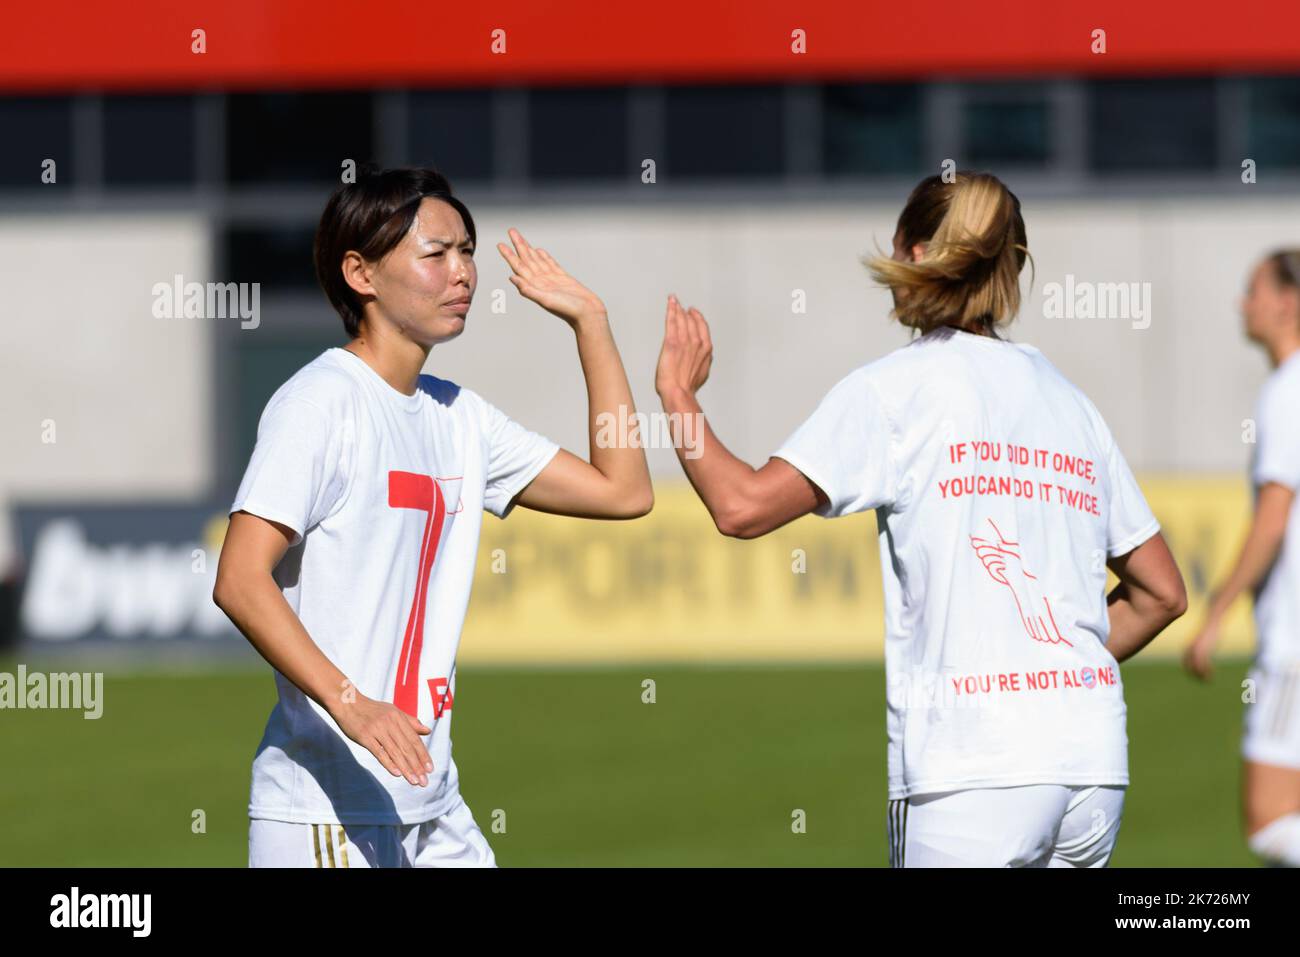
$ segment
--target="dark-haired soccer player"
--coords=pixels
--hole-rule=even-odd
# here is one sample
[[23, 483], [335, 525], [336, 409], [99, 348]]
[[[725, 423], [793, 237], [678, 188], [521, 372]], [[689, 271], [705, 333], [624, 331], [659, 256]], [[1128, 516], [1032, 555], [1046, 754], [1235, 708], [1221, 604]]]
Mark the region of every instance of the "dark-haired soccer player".
[[[592, 435], [589, 463], [516, 423], [472, 390], [421, 372], [432, 347], [461, 335], [476, 288], [475, 229], [471, 214], [439, 173], [422, 169], [368, 170], [329, 198], [315, 237], [315, 273], [351, 340], [320, 355], [277, 389], [261, 417], [255, 449], [234, 502], [213, 598], [275, 670], [279, 696], [254, 759], [250, 800], [249, 866], [492, 866], [495, 858], [459, 792], [449, 732], [455, 697], [455, 657], [473, 578], [483, 509], [504, 518], [516, 504], [554, 514], [613, 519], [641, 517], [651, 509], [654, 495], [637, 435], [601, 448]], [[633, 411], [633, 400], [602, 301], [513, 229], [510, 246], [498, 244], [521, 294], [564, 320], [573, 331], [587, 388], [591, 431], [601, 412]]]

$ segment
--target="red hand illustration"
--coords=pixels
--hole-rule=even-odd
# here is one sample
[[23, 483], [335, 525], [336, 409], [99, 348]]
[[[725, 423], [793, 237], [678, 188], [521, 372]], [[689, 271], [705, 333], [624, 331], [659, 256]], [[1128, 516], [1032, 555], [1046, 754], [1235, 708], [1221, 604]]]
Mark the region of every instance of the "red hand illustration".
[[[1059, 631], [1048, 599], [1040, 593], [1036, 577], [1024, 568], [1018, 542], [1006, 540], [992, 519], [987, 520], [998, 536], [996, 542], [973, 535], [970, 536], [971, 544], [985, 569], [994, 580], [1007, 586], [1013, 595], [1022, 624], [1030, 637], [1036, 641], [1073, 646]], [[1045, 610], [1046, 618], [1039, 610]]]

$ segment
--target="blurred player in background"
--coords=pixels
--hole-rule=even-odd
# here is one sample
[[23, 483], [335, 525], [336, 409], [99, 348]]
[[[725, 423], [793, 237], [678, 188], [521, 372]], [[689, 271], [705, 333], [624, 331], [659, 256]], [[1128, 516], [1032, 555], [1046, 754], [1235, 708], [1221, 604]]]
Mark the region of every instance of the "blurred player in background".
[[256, 447], [235, 499], [213, 598], [273, 667], [279, 695], [252, 766], [249, 852], [250, 866], [492, 866], [495, 858], [460, 794], [449, 734], [455, 694], [455, 657], [475, 569], [483, 510], [504, 518], [516, 504], [555, 514], [614, 519], [640, 516], [651, 510], [653, 495], [640, 439], [600, 448], [595, 440], [596, 417], [633, 401], [602, 301], [512, 229], [512, 248], [498, 243], [519, 293], [563, 319], [573, 330], [589, 400], [590, 463], [517, 424], [473, 391], [421, 372], [432, 348], [462, 334], [477, 282], [474, 220], [442, 176], [429, 169], [367, 170], [331, 196], [318, 227], [315, 246], [317, 279], [341, 317], [350, 342], [328, 350], [291, 377], [269, 400], [259, 424]]
[[[852, 372], [832, 388], [811, 417], [757, 470], [733, 456], [705, 424], [702, 455], [678, 458], [722, 534], [744, 538], [761, 536], [811, 511], [826, 518], [876, 509], [885, 593], [890, 858], [893, 866], [1104, 866], [1111, 858], [1128, 781], [1126, 713], [1117, 663], [1133, 655], [1186, 609], [1182, 578], [1122, 454], [1097, 409], [1037, 350], [996, 335], [1018, 310], [1027, 239], [1018, 200], [993, 176], [958, 172], [952, 182], [929, 176], [914, 189], [898, 221], [892, 257], [871, 260], [870, 271], [893, 291], [897, 319], [920, 334], [911, 344]], [[704, 316], [671, 298], [655, 385], [668, 413], [702, 414], [695, 394], [707, 379], [713, 350]], [[1121, 583], [1106, 596], [1107, 563]]]
[[1254, 519], [1231, 574], [1212, 597], [1204, 625], [1187, 649], [1183, 661], [1190, 672], [1204, 680], [1210, 677], [1212, 656], [1226, 611], [1245, 590], [1253, 593], [1258, 648], [1250, 676], [1255, 698], [1246, 706], [1243, 741], [1243, 822], [1250, 847], [1268, 861], [1300, 867], [1300, 512], [1294, 505], [1300, 484], [1300, 250], [1283, 250], [1270, 255], [1254, 268], [1242, 306], [1246, 336], [1266, 350], [1273, 370], [1260, 393], [1255, 416], [1256, 431], [1251, 476], [1254, 492]]

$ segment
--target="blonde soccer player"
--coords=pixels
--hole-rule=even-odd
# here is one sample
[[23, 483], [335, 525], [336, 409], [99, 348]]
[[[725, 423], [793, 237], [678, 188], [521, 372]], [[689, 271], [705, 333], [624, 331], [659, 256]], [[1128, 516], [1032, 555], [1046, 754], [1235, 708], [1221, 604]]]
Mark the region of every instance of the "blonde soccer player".
[[1300, 485], [1300, 309], [1300, 250], [1277, 250], [1254, 267], [1241, 306], [1246, 336], [1265, 350], [1273, 370], [1260, 393], [1255, 414], [1256, 438], [1250, 475], [1255, 493], [1252, 523], [1230, 575], [1211, 598], [1206, 619], [1184, 654], [1187, 670], [1203, 680], [1211, 675], [1213, 654], [1227, 610], [1241, 593], [1252, 592], [1258, 645], [1250, 675], [1255, 697], [1246, 707], [1242, 743], [1243, 822], [1248, 845], [1267, 862], [1300, 867], [1300, 510], [1296, 506], [1296, 492]]
[[[1186, 608], [1183, 581], [1126, 461], [1096, 407], [1034, 347], [998, 335], [1019, 308], [1018, 278], [1028, 251], [1019, 200], [994, 176], [959, 172], [952, 183], [933, 175], [914, 188], [898, 220], [892, 257], [870, 261], [873, 276], [892, 290], [897, 320], [918, 334], [910, 344], [853, 371], [832, 388], [807, 421], [757, 470], [731, 454], [706, 422], [702, 449], [678, 458], [721, 533], [740, 538], [759, 537], [809, 512], [828, 518], [876, 510], [885, 600], [890, 864], [897, 866], [1105, 866], [1116, 843], [1128, 774], [1125, 706], [1118, 663], [1135, 654]], [[670, 298], [655, 386], [668, 413], [703, 414], [696, 394], [708, 377], [713, 348], [704, 316]], [[1106, 595], [1106, 566], [1114, 570], [1120, 584]]]
[[[475, 226], [469, 211], [433, 169], [367, 170], [331, 195], [317, 229], [314, 251], [317, 279], [341, 319], [348, 339], [305, 365], [272, 395], [260, 420], [256, 446], [236, 495], [213, 598], [275, 670], [278, 698], [253, 761], [249, 809], [249, 866], [493, 866], [496, 858], [461, 796], [449, 728], [456, 704], [456, 654], [474, 575], [483, 511], [505, 518], [516, 505], [561, 515], [624, 520], [648, 513], [654, 498], [640, 442], [591, 443], [589, 462], [521, 426], [469, 388], [422, 372], [432, 350], [463, 334], [477, 284]], [[572, 331], [588, 393], [590, 430], [600, 413], [632, 408], [632, 396], [602, 301], [514, 229], [498, 246], [519, 292], [563, 320]]]

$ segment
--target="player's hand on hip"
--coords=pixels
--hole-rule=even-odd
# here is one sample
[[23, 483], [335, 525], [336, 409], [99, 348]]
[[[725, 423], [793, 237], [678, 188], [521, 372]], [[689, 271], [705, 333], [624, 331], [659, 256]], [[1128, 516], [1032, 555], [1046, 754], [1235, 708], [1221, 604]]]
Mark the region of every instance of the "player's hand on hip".
[[427, 735], [432, 731], [415, 718], [388, 702], [374, 700], [358, 694], [353, 701], [338, 704], [331, 713], [341, 730], [352, 740], [369, 750], [393, 776], [404, 776], [411, 784], [425, 787], [428, 783], [428, 773], [434, 769], [421, 735]]
[[501, 242], [496, 247], [514, 272], [509, 278], [521, 294], [576, 328], [579, 323], [593, 318], [604, 319], [606, 315], [604, 303], [598, 296], [566, 272], [544, 249], [532, 247], [518, 231], [512, 228], [508, 232], [513, 245], [513, 250]]
[[665, 321], [665, 333], [656, 373], [656, 389], [661, 397], [674, 392], [683, 392], [692, 395], [706, 383], [711, 366], [712, 346], [709, 328], [702, 314], [696, 309], [685, 310], [675, 296], [669, 296]]

